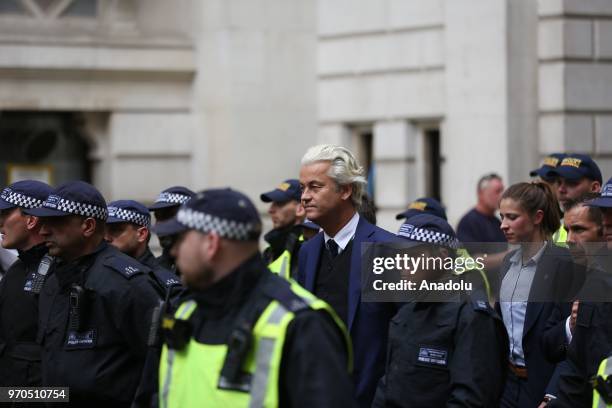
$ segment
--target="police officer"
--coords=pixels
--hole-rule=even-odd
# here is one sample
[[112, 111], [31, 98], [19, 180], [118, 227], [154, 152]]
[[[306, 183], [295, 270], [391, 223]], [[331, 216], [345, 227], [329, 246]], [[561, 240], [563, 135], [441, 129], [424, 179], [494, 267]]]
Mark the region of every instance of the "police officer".
[[[473, 258], [465, 247], [459, 246], [456, 250], [457, 257], [463, 258], [463, 268], [453, 271], [457, 275], [463, 275], [463, 278], [468, 279], [475, 285], [482, 289], [482, 294], [486, 296], [487, 300], [491, 303], [493, 302], [493, 292], [485, 267], [481, 268], [474, 262]], [[444, 206], [438, 200], [428, 197], [422, 197], [410, 203], [407, 210], [396, 215], [397, 220], [403, 219], [406, 224], [412, 217], [423, 214], [429, 214], [440, 218], [446, 221], [447, 218]]]
[[[454, 406], [497, 407], [503, 390], [508, 342], [501, 320], [486, 301], [473, 299], [464, 291], [450, 291], [443, 294], [420, 293], [410, 302], [403, 305], [391, 321], [389, 331], [389, 341], [385, 374], [378, 387], [373, 406], [433, 407]], [[427, 214], [421, 214], [411, 218], [399, 234], [408, 240], [406, 247], [412, 247], [412, 256], [428, 258], [448, 258], [458, 243], [449, 224], [440, 218]], [[452, 274], [438, 267], [418, 269], [413, 276], [415, 282], [422, 280], [444, 282], [458, 280]]]
[[301, 197], [301, 191], [298, 179], [287, 179], [272, 191], [261, 194], [260, 199], [266, 203], [270, 203], [269, 212], [273, 225], [273, 229], [264, 235], [264, 239], [269, 245], [264, 251], [263, 256], [272, 271], [286, 278], [295, 277], [297, 270], [297, 261], [299, 250], [304, 239], [300, 225], [305, 217], [305, 212], [300, 203]]
[[176, 274], [162, 266], [151, 251], [148, 244], [151, 236], [150, 227], [151, 218], [148, 209], [142, 204], [133, 200], [117, 200], [108, 204], [108, 217], [106, 221], [106, 228], [105, 239], [112, 245], [152, 270], [154, 279], [159, 285], [162, 297], [167, 299], [177, 297], [181, 290], [181, 284]]
[[160, 366], [160, 407], [210, 406], [325, 407], [350, 406], [352, 395], [351, 383], [348, 371], [350, 364], [350, 342], [344, 326], [330, 307], [297, 285], [274, 274], [266, 266], [258, 250], [258, 240], [261, 230], [261, 221], [254, 205], [245, 195], [230, 189], [210, 189], [200, 193], [179, 210], [176, 219], [157, 226], [161, 232], [171, 234], [183, 233], [177, 244], [177, 263], [182, 272], [182, 280], [191, 291], [187, 301], [181, 304], [174, 316], [164, 320], [165, 340]]
[[3, 235], [2, 247], [18, 250], [18, 260], [11, 265], [4, 278], [0, 282], [0, 386], [40, 386], [40, 348], [36, 341], [38, 325], [38, 297], [52, 259], [46, 255], [47, 251], [43, 237], [39, 234], [40, 224], [37, 217], [24, 214], [21, 210], [40, 206], [52, 190], [46, 183], [30, 180], [15, 182], [4, 189], [0, 195], [0, 231]]
[[612, 223], [612, 178], [603, 186], [600, 197], [588, 202], [587, 205], [598, 207], [602, 210], [604, 235], [607, 240], [607, 252], [602, 256], [593, 257], [595, 265], [590, 265], [584, 285], [576, 297], [580, 300], [577, 306], [577, 310], [572, 310], [572, 320], [568, 321], [571, 334], [566, 352], [568, 365], [560, 374], [558, 384], [557, 398], [549, 401], [547, 407], [561, 407], [565, 408], [597, 406], [593, 402], [593, 389], [591, 381], [594, 376], [600, 375], [599, 370], [601, 362], [609, 356], [612, 349], [612, 290]]
[[408, 205], [408, 209], [396, 215], [396, 220], [408, 219], [415, 215], [423, 214], [424, 213], [429, 214], [440, 217], [444, 220], [447, 220], [445, 209], [439, 201], [433, 198], [427, 197], [421, 197], [412, 202]]
[[[153, 212], [157, 223], [169, 220], [176, 215], [180, 206], [196, 194], [191, 190], [182, 186], [174, 186], [166, 189], [161, 192], [156, 199], [153, 205], [148, 208]], [[162, 235], [158, 234], [159, 241], [162, 248], [162, 253], [157, 259], [159, 264], [167, 269], [175, 272], [180, 276], [180, 271], [176, 270], [175, 262], [173, 257], [170, 253], [171, 248], [176, 239], [176, 236], [170, 235]]]
[[130, 405], [140, 378], [146, 352], [152, 312], [161, 300], [150, 277], [149, 269], [104, 241], [104, 223], [107, 217], [106, 202], [100, 193], [89, 184], [79, 180], [61, 185], [51, 193], [41, 207], [23, 211], [42, 219], [40, 233], [45, 239], [49, 252], [55, 260], [40, 296], [40, 325], [38, 339], [42, 347], [42, 385], [47, 386], [65, 386], [70, 388], [70, 404], [74, 406], [101, 406], [126, 407]]

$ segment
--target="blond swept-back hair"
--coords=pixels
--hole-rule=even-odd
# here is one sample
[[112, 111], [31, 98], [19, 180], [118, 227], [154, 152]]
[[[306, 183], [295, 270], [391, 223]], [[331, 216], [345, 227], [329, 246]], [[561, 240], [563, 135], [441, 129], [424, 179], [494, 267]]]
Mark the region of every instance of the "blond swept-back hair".
[[301, 165], [307, 165], [319, 162], [330, 162], [331, 164], [328, 174], [329, 177], [333, 179], [338, 186], [352, 185], [352, 193], [351, 198], [352, 202], [356, 208], [360, 207], [367, 182], [364, 176], [364, 169], [359, 164], [351, 151], [344, 147], [330, 144], [321, 144], [309, 148], [302, 158]]

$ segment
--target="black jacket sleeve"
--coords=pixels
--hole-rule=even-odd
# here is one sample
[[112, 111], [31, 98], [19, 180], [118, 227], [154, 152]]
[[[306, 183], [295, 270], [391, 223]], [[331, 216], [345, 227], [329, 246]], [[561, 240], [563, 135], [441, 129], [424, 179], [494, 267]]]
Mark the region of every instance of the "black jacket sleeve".
[[567, 345], [568, 346], [565, 329], [566, 321], [571, 312], [571, 304], [565, 303], [556, 303], [552, 312], [547, 322], [541, 338], [541, 347], [546, 359], [553, 363], [557, 363], [564, 360], [566, 356]]
[[449, 364], [451, 387], [451, 394], [447, 402], [447, 407], [455, 407], [476, 406], [489, 407], [498, 406], [505, 381], [507, 345], [507, 339], [500, 321], [489, 311], [474, 310], [472, 305], [468, 303], [463, 307], [455, 336], [455, 346], [453, 355]]
[[280, 406], [293, 407], [346, 407], [355, 405], [353, 398], [353, 389], [348, 367], [346, 343], [342, 334], [328, 314], [323, 311], [306, 310], [298, 313], [289, 326], [284, 346], [280, 374]]

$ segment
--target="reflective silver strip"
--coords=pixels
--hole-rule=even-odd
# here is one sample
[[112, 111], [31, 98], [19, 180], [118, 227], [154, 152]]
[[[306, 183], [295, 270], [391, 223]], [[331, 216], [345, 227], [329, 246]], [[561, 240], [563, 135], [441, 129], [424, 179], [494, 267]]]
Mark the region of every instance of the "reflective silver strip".
[[[168, 399], [171, 379], [172, 369], [173, 364], [175, 355], [175, 350], [168, 348], [167, 367], [166, 376], [162, 390], [162, 396], [161, 407], [168, 407]], [[181, 319], [190, 311], [196, 306], [196, 302], [192, 300], [186, 302], [182, 305], [183, 307], [179, 314], [177, 318]]]
[[[258, 408], [263, 407], [268, 388], [271, 361], [275, 347], [277, 339], [262, 337], [259, 342], [256, 357], [256, 362], [255, 371], [251, 387], [251, 398], [249, 408]], [[278, 304], [269, 316], [267, 320], [267, 324], [272, 324], [276, 325], [280, 323], [285, 315], [289, 313], [282, 305]]]
[[606, 364], [604, 374], [606, 377], [612, 374], [612, 357], [608, 357], [606, 360]]
[[267, 323], [276, 325], [280, 324], [280, 323], [282, 319], [288, 312], [282, 305], [279, 304], [278, 303], [272, 312], [269, 316], [267, 320]]
[[288, 278], [289, 276], [289, 274], [287, 272], [288, 267], [287, 266], [288, 262], [287, 261], [287, 256], [284, 256], [283, 254], [283, 258], [281, 266], [279, 273], [280, 276], [284, 278]]

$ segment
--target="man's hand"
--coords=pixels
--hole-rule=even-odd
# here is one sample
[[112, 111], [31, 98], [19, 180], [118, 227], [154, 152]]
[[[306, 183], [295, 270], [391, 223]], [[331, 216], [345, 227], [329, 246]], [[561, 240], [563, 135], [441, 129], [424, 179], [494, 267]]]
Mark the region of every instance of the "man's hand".
[[577, 300], [573, 302], [571, 312], [569, 324], [572, 335], [574, 334], [579, 306], [579, 301]]

